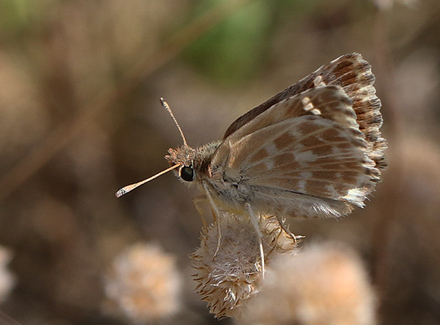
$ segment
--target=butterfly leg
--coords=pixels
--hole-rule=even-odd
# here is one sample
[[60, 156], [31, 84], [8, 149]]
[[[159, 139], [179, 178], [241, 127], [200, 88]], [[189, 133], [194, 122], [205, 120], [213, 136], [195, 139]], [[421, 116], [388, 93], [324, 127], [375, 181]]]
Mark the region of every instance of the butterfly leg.
[[264, 277], [265, 269], [265, 263], [263, 247], [262, 240], [263, 236], [260, 230], [259, 226], [259, 222], [258, 218], [254, 213], [250, 204], [246, 202], [245, 206], [250, 216], [251, 222], [254, 227], [255, 230], [258, 237], [259, 243], [259, 248], [261, 264], [262, 272], [263, 277]]
[[204, 227], [207, 227], [207, 223], [205, 219], [205, 212], [201, 205], [201, 203], [207, 200], [207, 199], [206, 195], [201, 195], [194, 198], [193, 197], [193, 202], [195, 206], [197, 211], [201, 217], [203, 224]]
[[213, 211], [214, 219], [215, 224], [216, 222], [217, 228], [217, 235], [218, 233], [217, 246], [215, 252], [212, 259], [214, 260], [216, 257], [219, 251], [221, 242], [221, 230], [220, 223], [218, 219], [220, 215], [219, 209], [212, 198], [212, 197], [207, 187], [206, 183], [202, 181], [202, 184], [206, 194], [206, 196], [210, 204]]
[[276, 217], [281, 227], [293, 240], [296, 246], [296, 244], [302, 239], [306, 237], [301, 235], [296, 235], [291, 232], [285, 224], [285, 219], [284, 219], [277, 214]]

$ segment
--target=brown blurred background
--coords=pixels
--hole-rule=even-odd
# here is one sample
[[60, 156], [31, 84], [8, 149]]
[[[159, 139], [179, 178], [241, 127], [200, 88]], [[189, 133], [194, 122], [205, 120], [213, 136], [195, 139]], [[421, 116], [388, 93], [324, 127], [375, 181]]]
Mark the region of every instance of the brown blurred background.
[[0, 324], [127, 324], [127, 320], [115, 318], [102, 312], [104, 297], [102, 278], [114, 258], [129, 245], [141, 241], [159, 244], [166, 252], [175, 255], [184, 281], [181, 311], [176, 324], [214, 324], [218, 322], [207, 311], [205, 304], [194, 294], [188, 255], [197, 247], [202, 222], [192, 202], [197, 190], [186, 188], [169, 173], [117, 200], [113, 193], [122, 186], [143, 179], [167, 167], [164, 157], [168, 148], [183, 144], [178, 131], [158, 100], [163, 96], [173, 109], [190, 145], [197, 146], [219, 138], [235, 118], [334, 58], [346, 53], [359, 52], [372, 64], [378, 94], [383, 103], [384, 133], [389, 142], [388, 157], [390, 166], [364, 210], [357, 209], [351, 216], [342, 220], [292, 220], [292, 231], [307, 236], [305, 242], [337, 240], [347, 243], [362, 255], [378, 295], [380, 324], [440, 324], [440, 4], [439, 0], [399, 1], [339, 0], [171, 1], [110, 0], [40, 1], [0, 0], [0, 244], [12, 251], [12, 258], [9, 268], [16, 278], [15, 288], [1, 305]]

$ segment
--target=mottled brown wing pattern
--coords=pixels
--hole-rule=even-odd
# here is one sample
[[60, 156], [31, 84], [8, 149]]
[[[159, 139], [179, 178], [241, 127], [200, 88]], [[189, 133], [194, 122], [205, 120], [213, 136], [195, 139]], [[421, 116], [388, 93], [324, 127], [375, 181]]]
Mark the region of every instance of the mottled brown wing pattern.
[[211, 164], [217, 173], [223, 173], [226, 178], [240, 182], [254, 194], [252, 205], [259, 210], [265, 210], [271, 213], [283, 213], [293, 216], [339, 216], [349, 213], [352, 209], [351, 204], [363, 207], [363, 201], [370, 192], [378, 178], [374, 162], [366, 156], [367, 145], [364, 134], [359, 129], [351, 102], [342, 88], [338, 86], [321, 86], [279, 102], [254, 118], [251, 123], [245, 125], [227, 138], [214, 155]]
[[352, 53], [340, 57], [321, 67], [295, 84], [274, 96], [262, 104], [256, 107], [240, 117], [229, 126], [224, 135], [225, 139], [241, 128], [250, 121], [270, 108], [281, 101], [310, 89], [327, 85], [334, 85], [342, 87], [347, 96], [351, 101], [353, 110], [356, 114], [356, 120], [360, 130], [365, 136], [367, 143], [367, 156], [375, 162], [378, 175], [380, 175], [380, 170], [385, 169], [387, 165], [384, 156], [384, 151], [386, 148], [386, 142], [383, 138], [379, 130], [382, 124], [382, 117], [380, 111], [381, 103], [375, 93], [375, 89], [373, 85], [375, 78], [371, 71], [371, 67], [369, 63], [363, 59], [361, 55], [357, 53]]

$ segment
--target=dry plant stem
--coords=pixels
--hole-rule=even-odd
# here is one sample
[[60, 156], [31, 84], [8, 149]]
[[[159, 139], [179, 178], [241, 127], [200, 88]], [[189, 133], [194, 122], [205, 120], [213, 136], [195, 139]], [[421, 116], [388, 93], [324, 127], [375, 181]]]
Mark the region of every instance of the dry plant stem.
[[120, 83], [103, 92], [81, 108], [76, 118], [64, 122], [56, 129], [47, 135], [35, 149], [31, 151], [6, 174], [0, 178], [0, 200], [4, 199], [41, 168], [55, 155], [91, 124], [94, 119], [102, 116], [102, 112], [109, 108], [116, 102], [128, 94], [139, 85], [142, 80], [178, 55], [186, 47], [202, 36], [211, 29], [246, 5], [251, 0], [226, 1], [215, 7], [194, 20], [145, 58], [145, 60], [136, 65], [132, 69]]
[[[376, 14], [376, 22], [374, 38], [378, 70], [382, 74], [376, 79], [380, 80], [380, 86], [383, 90], [382, 98], [390, 118], [387, 122], [389, 129], [389, 137], [393, 145], [393, 150], [397, 156], [402, 156], [402, 152], [398, 135], [403, 134], [403, 124], [400, 118], [394, 84], [394, 73], [392, 55], [392, 51], [388, 37], [388, 31], [386, 17], [383, 11], [378, 10]], [[393, 166], [395, 178], [386, 180], [395, 184], [395, 189], [392, 196], [387, 197], [387, 204], [382, 212], [381, 217], [377, 219], [373, 232], [373, 248], [375, 261], [374, 270], [374, 279], [375, 285], [381, 288], [385, 287], [388, 282], [389, 270], [389, 253], [388, 249], [389, 239], [399, 216], [397, 210], [399, 202], [399, 198], [404, 197], [400, 192], [404, 189], [400, 182], [405, 178], [401, 176], [403, 172], [400, 163]], [[402, 161], [400, 158], [395, 161]]]
[[22, 325], [22, 324], [12, 318], [8, 315], [1, 311], [0, 312], [0, 323], [4, 325]]
[[[409, 30], [400, 38], [398, 38], [397, 42], [393, 46], [393, 50], [397, 53], [407, 53], [411, 49], [413, 49], [417, 40], [426, 33], [426, 31], [434, 27], [438, 20], [440, 15], [440, 2], [438, 2], [436, 8], [432, 8], [428, 12], [423, 19], [418, 19], [418, 25], [417, 25]], [[421, 10], [416, 12], [419, 15], [423, 15]], [[383, 16], [384, 12], [379, 14]], [[383, 19], [386, 17], [382, 17]]]

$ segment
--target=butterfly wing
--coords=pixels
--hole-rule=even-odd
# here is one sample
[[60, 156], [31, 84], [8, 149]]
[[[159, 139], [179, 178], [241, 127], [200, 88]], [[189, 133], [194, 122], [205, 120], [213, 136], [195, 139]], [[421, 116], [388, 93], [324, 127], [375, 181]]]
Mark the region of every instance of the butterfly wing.
[[[384, 155], [384, 151], [386, 148], [386, 141], [383, 139], [379, 130], [382, 124], [382, 117], [380, 112], [381, 102], [375, 94], [375, 89], [373, 85], [375, 78], [371, 71], [371, 67], [369, 63], [363, 59], [361, 55], [357, 53], [353, 53], [344, 55], [321, 67], [295, 84], [274, 96], [262, 104], [254, 108], [234, 121], [224, 134], [224, 140], [233, 135], [244, 126], [247, 125], [247, 132], [255, 131], [256, 127], [261, 127], [261, 125], [256, 126], [253, 122], [251, 128], [247, 124], [261, 114], [269, 109], [274, 105], [280, 102], [307, 90], [328, 85], [334, 85], [342, 87], [352, 104], [352, 108], [356, 114], [356, 119], [360, 130], [364, 135], [367, 142], [367, 156], [374, 161], [376, 166], [379, 171], [386, 168], [386, 163]], [[296, 111], [291, 114], [295, 113], [304, 114], [300, 111]]]
[[367, 155], [368, 144], [356, 120], [356, 114], [352, 106], [352, 101], [340, 86], [321, 86], [304, 92], [279, 102], [255, 117], [251, 123], [247, 123], [226, 138], [214, 154], [211, 162], [212, 180], [221, 178], [227, 180], [237, 188], [238, 193], [251, 202], [252, 206], [263, 212], [309, 217], [316, 216], [339, 216], [347, 214], [352, 211], [352, 205], [362, 206], [366, 197], [371, 191], [380, 174], [373, 161]]

